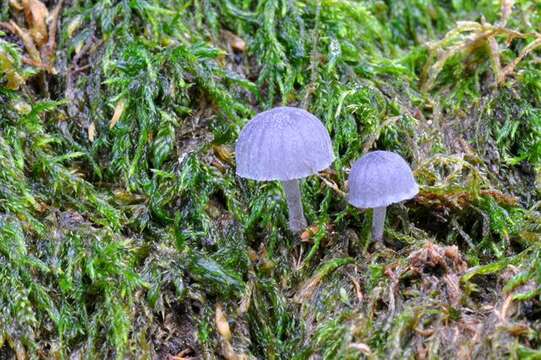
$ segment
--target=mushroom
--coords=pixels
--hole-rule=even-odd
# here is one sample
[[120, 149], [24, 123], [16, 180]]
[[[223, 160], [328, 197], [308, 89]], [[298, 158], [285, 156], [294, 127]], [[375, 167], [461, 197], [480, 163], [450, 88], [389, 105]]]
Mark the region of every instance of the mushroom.
[[299, 179], [312, 175], [328, 167], [334, 159], [330, 136], [320, 120], [305, 110], [293, 107], [278, 107], [260, 113], [247, 123], [240, 133], [236, 146], [237, 175], [242, 177], [259, 181], [267, 181], [278, 180], [282, 183], [286, 197], [289, 213], [289, 229], [295, 233], [304, 229], [307, 225], [302, 206]]
[[373, 208], [372, 233], [374, 241], [382, 241], [386, 211], [386, 207], [394, 203], [413, 198], [418, 193], [419, 188], [414, 178], [410, 167], [406, 161], [399, 155], [395, 153], [387, 151], [374, 151], [366, 154], [354, 163], [351, 170], [348, 181], [349, 186], [348, 199], [349, 203], [358, 208]]

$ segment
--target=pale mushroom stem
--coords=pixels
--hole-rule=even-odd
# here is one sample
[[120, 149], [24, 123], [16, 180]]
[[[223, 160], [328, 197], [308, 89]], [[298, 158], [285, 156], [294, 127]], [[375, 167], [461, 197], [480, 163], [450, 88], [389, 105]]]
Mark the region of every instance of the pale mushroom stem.
[[307, 227], [307, 223], [304, 215], [299, 184], [299, 180], [295, 179], [293, 180], [282, 181], [282, 183], [286, 197], [288, 207], [289, 215], [289, 227], [292, 232], [297, 233], [303, 230]]
[[384, 227], [385, 218], [386, 214], [386, 207], [377, 207], [373, 209], [372, 226], [372, 232], [373, 240], [380, 243], [383, 239]]

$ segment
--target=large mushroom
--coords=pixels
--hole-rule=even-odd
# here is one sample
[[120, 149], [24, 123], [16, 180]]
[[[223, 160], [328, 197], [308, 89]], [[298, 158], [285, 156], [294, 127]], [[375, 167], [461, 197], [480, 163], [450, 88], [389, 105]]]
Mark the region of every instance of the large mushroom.
[[348, 181], [349, 186], [348, 199], [349, 203], [358, 208], [373, 208], [372, 234], [374, 241], [382, 241], [386, 211], [386, 207], [392, 204], [413, 198], [418, 192], [419, 188], [414, 178], [410, 167], [406, 161], [399, 155], [395, 153], [387, 151], [374, 151], [366, 154], [354, 163], [351, 170]]
[[292, 232], [301, 232], [307, 225], [302, 206], [299, 179], [312, 175], [328, 167], [334, 159], [330, 137], [326, 129], [318, 118], [303, 109], [291, 107], [277, 107], [259, 114], [247, 123], [240, 133], [236, 146], [237, 175], [242, 177], [259, 181], [267, 181], [278, 180], [282, 183], [286, 197], [289, 213], [289, 227]]

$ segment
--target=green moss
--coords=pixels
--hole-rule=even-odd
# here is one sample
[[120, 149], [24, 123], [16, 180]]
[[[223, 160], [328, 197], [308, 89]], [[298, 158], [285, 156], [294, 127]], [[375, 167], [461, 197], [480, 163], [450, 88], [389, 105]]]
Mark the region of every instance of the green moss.
[[[536, 49], [524, 56], [514, 69], [501, 78], [504, 69], [535, 43], [541, 18], [536, 1], [516, 1], [507, 21], [500, 16], [508, 10], [493, 1], [194, 0], [99, 1], [87, 0], [65, 4], [60, 17], [55, 71], [49, 73], [27, 64], [27, 52], [15, 35], [0, 31], [0, 284], [0, 357], [57, 358], [160, 358], [179, 354], [207, 358], [236, 354], [250, 358], [305, 359], [318, 354], [324, 358], [451, 358], [454, 350], [480, 358], [504, 357], [537, 358], [539, 346], [541, 217], [539, 209], [541, 156], [541, 78]], [[323, 121], [332, 136], [336, 159], [329, 172], [303, 180], [302, 189], [306, 218], [318, 228], [302, 242], [287, 230], [287, 209], [279, 183], [259, 183], [235, 177], [233, 147], [240, 129], [255, 113], [282, 104], [306, 107]], [[422, 191], [414, 201], [390, 207], [385, 232], [390, 249], [373, 248], [369, 242], [370, 214], [350, 207], [343, 195], [351, 163], [371, 148], [400, 152], [412, 165]], [[227, 340], [215, 329], [215, 304], [224, 305], [233, 339]], [[1, 0], [0, 20], [27, 26], [20, 11]], [[501, 311], [505, 300], [510, 298], [505, 327], [483, 309]], [[474, 45], [467, 42], [492, 25], [498, 25], [497, 36], [482, 35]], [[497, 60], [491, 49], [491, 37], [498, 47]]]

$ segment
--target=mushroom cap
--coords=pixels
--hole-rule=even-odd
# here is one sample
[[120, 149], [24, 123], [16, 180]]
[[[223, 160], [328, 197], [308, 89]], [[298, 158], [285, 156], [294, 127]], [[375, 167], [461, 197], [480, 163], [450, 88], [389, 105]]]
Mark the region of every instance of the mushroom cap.
[[291, 107], [278, 107], [260, 113], [250, 120], [242, 130], [236, 145], [236, 161], [237, 165], [236, 174], [242, 177], [261, 181], [270, 180], [278, 180], [282, 181], [303, 178], [316, 173], [328, 167], [334, 159], [330, 136], [320, 120], [316, 117], [303, 109]]
[[406, 161], [399, 155], [395, 153], [387, 151], [374, 151], [368, 153], [355, 162], [352, 167], [348, 180], [349, 186], [348, 199], [349, 203], [359, 208], [369, 208], [384, 207], [394, 203], [409, 199], [415, 196], [418, 192], [419, 188], [414, 178], [410, 167]]

